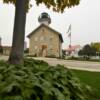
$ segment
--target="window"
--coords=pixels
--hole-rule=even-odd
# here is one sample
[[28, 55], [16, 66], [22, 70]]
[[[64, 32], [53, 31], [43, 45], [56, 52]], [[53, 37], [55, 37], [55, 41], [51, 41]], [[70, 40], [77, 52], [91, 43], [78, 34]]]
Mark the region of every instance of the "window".
[[52, 41], [53, 40], [53, 36], [50, 36], [50, 41]]
[[39, 48], [36, 46], [33, 48], [36, 50]]
[[42, 37], [41, 35], [40, 40], [43, 41], [44, 39], [43, 35]]
[[38, 37], [34, 37], [36, 38], [33, 40], [38, 41]]
[[53, 48], [52, 44], [48, 46], [50, 46], [50, 48]]

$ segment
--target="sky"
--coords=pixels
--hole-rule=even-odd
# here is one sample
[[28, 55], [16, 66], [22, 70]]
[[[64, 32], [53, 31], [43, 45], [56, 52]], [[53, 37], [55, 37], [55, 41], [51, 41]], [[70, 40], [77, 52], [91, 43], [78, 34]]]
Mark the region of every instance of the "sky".
[[[26, 36], [25, 39], [27, 42], [27, 46], [29, 43], [29, 41], [27, 37], [28, 34], [40, 25], [40, 23], [38, 23], [38, 17], [42, 12], [46, 12], [50, 15], [51, 19], [52, 23], [51, 21], [50, 27], [61, 33], [64, 41], [63, 46], [63, 48], [67, 48], [67, 47], [69, 44], [69, 40], [67, 32], [68, 30], [69, 25], [71, 24], [72, 28], [71, 34], [72, 38], [72, 45], [80, 45], [82, 46], [86, 44], [90, 44], [92, 42], [100, 42], [100, 0], [81, 0], [80, 5], [74, 7], [69, 9], [66, 8], [64, 12], [65, 13], [57, 13], [52, 11], [52, 9], [47, 9], [43, 4], [39, 6], [36, 5], [34, 1], [35, 0], [31, 0], [31, 2], [33, 5], [32, 7], [27, 14], [26, 23], [26, 28], [25, 32]], [[0, 37], [2, 37], [2, 45], [4, 45], [11, 46], [12, 42], [13, 27], [14, 23], [14, 17], [15, 9], [14, 5], [10, 4], [9, 5], [5, 4], [3, 4], [1, 0], [0, 1]]]

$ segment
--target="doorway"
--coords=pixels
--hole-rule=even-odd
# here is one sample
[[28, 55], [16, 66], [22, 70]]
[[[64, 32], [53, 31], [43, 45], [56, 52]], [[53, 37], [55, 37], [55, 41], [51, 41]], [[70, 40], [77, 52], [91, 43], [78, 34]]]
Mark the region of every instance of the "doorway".
[[42, 57], [46, 57], [47, 55], [47, 45], [42, 45], [41, 49], [42, 47]]

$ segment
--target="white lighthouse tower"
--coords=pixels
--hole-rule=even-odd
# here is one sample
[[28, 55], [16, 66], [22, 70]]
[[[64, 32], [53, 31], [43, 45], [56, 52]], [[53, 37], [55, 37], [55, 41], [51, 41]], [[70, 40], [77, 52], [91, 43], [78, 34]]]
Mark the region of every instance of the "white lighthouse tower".
[[44, 12], [42, 13], [41, 14], [38, 19], [38, 22], [41, 24], [49, 25], [51, 23], [51, 19], [48, 13]]

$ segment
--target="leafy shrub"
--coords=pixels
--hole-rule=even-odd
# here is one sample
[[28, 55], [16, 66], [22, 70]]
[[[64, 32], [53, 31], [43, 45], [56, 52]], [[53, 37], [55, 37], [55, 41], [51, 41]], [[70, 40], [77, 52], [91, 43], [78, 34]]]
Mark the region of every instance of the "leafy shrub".
[[28, 54], [29, 52], [29, 48], [28, 48], [24, 50], [24, 53]]
[[78, 57], [70, 56], [72, 57], [68, 57], [67, 60], [78, 60], [80, 58]]
[[91, 59], [88, 57], [77, 57], [71, 56], [73, 57], [68, 57], [67, 60], [71, 60], [84, 61], [89, 61], [96, 62], [100, 62], [100, 59]]
[[0, 62], [0, 100], [88, 100], [87, 97], [88, 97], [86, 91], [88, 90], [84, 87], [86, 86], [81, 85], [79, 81], [75, 78], [69, 70], [60, 65], [55, 66], [49, 66], [47, 62], [30, 59], [25, 59], [24, 64], [25, 65], [21, 66], [10, 65], [3, 61]]
[[48, 55], [45, 57], [52, 58], [57, 58], [56, 55], [50, 54], [52, 55]]
[[29, 54], [25, 55], [25, 57], [36, 57], [36, 54], [32, 55]]
[[4, 47], [0, 46], [0, 54], [3, 54], [3, 48]]

